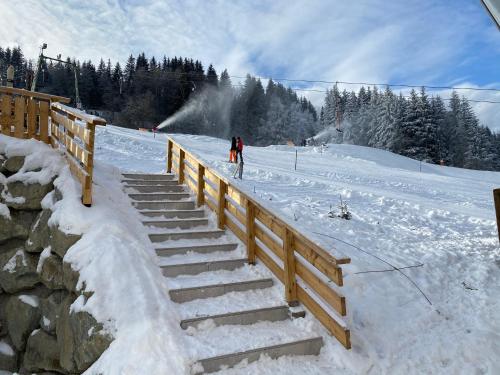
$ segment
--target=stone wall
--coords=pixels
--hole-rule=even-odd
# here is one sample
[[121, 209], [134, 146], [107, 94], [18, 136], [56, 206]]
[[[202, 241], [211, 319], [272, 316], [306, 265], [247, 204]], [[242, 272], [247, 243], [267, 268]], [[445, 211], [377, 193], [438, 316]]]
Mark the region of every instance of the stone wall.
[[79, 374], [86, 370], [110, 344], [112, 338], [103, 332], [103, 327], [87, 312], [69, 308], [77, 298], [86, 299], [91, 298], [91, 293], [77, 289], [79, 275], [69, 263], [64, 262], [64, 256], [70, 247], [79, 240], [80, 236], [63, 233], [57, 226], [48, 226], [52, 211], [42, 208], [41, 201], [50, 193], [49, 199], [57, 200], [62, 198], [61, 193], [55, 189], [52, 182], [43, 185], [38, 183], [26, 184], [11, 177], [20, 171], [24, 163], [24, 157], [16, 156], [8, 158], [0, 153], [0, 369], [25, 374]]

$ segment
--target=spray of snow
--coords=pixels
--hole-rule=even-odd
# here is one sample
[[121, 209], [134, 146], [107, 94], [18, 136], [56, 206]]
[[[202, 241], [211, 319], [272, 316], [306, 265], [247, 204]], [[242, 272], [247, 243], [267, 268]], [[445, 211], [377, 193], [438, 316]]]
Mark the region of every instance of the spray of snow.
[[232, 90], [219, 89], [212, 86], [207, 86], [201, 91], [193, 95], [181, 109], [158, 125], [157, 129], [161, 129], [166, 128], [174, 124], [187, 119], [191, 116], [195, 116], [199, 118], [204, 118], [210, 113], [216, 121], [216, 124], [224, 128], [223, 136], [227, 136], [229, 132], [230, 114], [231, 105], [233, 98]]

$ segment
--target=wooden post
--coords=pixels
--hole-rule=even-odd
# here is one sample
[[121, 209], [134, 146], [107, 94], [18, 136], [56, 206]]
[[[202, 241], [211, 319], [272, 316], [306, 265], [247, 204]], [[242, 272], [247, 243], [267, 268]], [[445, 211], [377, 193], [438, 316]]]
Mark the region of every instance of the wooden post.
[[203, 205], [204, 203], [204, 190], [205, 186], [204, 175], [205, 170], [204, 166], [200, 163], [198, 163], [197, 186], [197, 206], [199, 207]]
[[494, 200], [496, 215], [497, 224], [499, 240], [500, 242], [500, 188], [498, 188], [493, 190]]
[[285, 227], [283, 235], [283, 247], [285, 259], [284, 260], [284, 273], [285, 295], [286, 300], [290, 306], [296, 306], [298, 302], [297, 293], [297, 285], [295, 275], [295, 258], [294, 253], [293, 234], [288, 227]]
[[185, 152], [183, 149], [179, 149], [179, 167], [178, 165], [179, 173], [179, 184], [183, 184], [184, 182], [184, 166]]
[[247, 244], [248, 264], [255, 264], [255, 250], [256, 246], [255, 237], [255, 207], [250, 199], [246, 199], [246, 224]]
[[5, 135], [10, 135], [12, 122], [12, 106], [11, 101], [12, 97], [9, 95], [2, 95], [0, 98], [0, 108], [1, 112], [0, 119], [1, 132]]
[[225, 223], [225, 195], [227, 191], [227, 184], [221, 179], [219, 179], [218, 194], [218, 204], [217, 208], [218, 224], [218, 228], [220, 229], [224, 229]]
[[89, 138], [89, 142], [88, 149], [89, 153], [87, 166], [85, 167], [87, 174], [85, 181], [83, 188], [82, 186], [83, 192], [82, 203], [86, 206], [92, 206], [92, 192], [93, 170], [93, 164], [95, 133], [95, 124], [87, 124], [87, 127], [90, 131]]
[[22, 139], [24, 134], [25, 107], [25, 98], [20, 96], [19, 96], [15, 98], [14, 123], [14, 137]]
[[171, 139], [168, 139], [167, 146], [167, 173], [171, 173], [172, 169], [172, 151], [173, 143]]

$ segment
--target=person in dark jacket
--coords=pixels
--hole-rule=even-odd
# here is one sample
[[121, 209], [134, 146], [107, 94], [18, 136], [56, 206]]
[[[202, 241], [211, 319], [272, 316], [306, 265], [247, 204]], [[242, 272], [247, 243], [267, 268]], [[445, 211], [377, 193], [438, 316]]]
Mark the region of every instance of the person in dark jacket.
[[232, 137], [231, 143], [230, 154], [229, 162], [232, 163], [236, 163], [237, 161], [237, 142], [235, 137]]
[[238, 163], [238, 155], [240, 156], [241, 160], [241, 162], [243, 162], [243, 158], [242, 154], [243, 148], [243, 139], [242, 141], [241, 137], [237, 137], [236, 143], [236, 147], [237, 151], [236, 154], [236, 163]]

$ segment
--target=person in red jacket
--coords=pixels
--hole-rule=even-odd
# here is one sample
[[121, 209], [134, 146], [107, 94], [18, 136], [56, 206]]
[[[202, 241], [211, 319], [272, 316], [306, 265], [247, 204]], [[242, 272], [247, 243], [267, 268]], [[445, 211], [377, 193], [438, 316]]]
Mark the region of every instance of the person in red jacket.
[[242, 137], [237, 137], [236, 144], [236, 149], [237, 147], [236, 154], [236, 163], [238, 163], [238, 155], [240, 156], [241, 160], [241, 162], [243, 162], [243, 158], [242, 154], [243, 148], [243, 142], [241, 138]]

